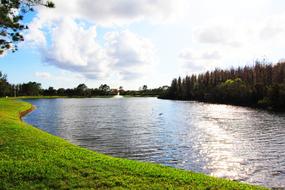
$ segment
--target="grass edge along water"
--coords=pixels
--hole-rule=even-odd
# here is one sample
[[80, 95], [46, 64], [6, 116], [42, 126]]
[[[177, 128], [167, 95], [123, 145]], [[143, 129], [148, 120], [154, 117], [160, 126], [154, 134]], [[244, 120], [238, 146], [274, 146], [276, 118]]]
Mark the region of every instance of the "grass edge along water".
[[264, 187], [251, 185], [230, 180], [207, 176], [207, 175], [160, 165], [152, 163], [142, 162], [113, 157], [95, 152], [72, 144], [63, 139], [50, 134], [21, 121], [20, 116], [28, 110], [31, 111], [32, 105], [28, 103], [15, 100], [5, 99], [0, 99], [0, 189], [197, 189], [218, 190], [229, 189], [233, 190], [250, 189], [267, 189]]

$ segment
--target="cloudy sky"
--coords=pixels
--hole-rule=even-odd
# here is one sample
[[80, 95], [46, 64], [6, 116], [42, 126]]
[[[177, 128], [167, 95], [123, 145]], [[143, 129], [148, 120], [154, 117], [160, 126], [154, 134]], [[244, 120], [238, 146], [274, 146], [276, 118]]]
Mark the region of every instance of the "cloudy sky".
[[20, 50], [15, 53], [9, 53], [0, 58], [0, 70], [8, 74], [9, 82], [18, 83], [30, 81], [37, 81], [42, 83], [43, 87], [74, 87], [81, 83], [85, 83], [89, 87], [97, 87], [104, 82], [115, 88], [122, 86], [126, 89], [136, 89], [145, 84], [151, 87], [156, 87], [170, 84], [171, 80], [179, 75], [183, 76], [187, 74], [197, 73], [216, 68], [227, 68], [239, 66], [250, 65], [257, 59], [264, 59], [274, 62], [285, 58], [285, 0], [161, 0], [53, 0], [56, 6], [55, 10], [39, 7], [35, 13], [27, 15], [25, 20], [29, 25], [29, 29], [25, 34], [25, 41], [20, 46]]

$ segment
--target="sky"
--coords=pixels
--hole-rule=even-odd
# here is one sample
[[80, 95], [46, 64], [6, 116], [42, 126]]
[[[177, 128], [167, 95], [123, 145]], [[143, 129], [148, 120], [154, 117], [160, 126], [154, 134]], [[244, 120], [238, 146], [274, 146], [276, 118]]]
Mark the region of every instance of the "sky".
[[31, 81], [40, 82], [44, 88], [52, 87], [59, 88], [72, 88], [83, 82], [92, 89], [106, 83], [113, 88], [122, 86], [126, 89], [137, 89], [144, 85], [153, 88], [165, 85], [169, 85], [174, 77], [200, 73], [217, 68], [227, 68], [248, 65], [253, 65], [255, 60], [265, 60], [275, 63], [285, 58], [285, 0], [151, 0], [53, 0], [56, 6], [53, 10], [38, 6], [35, 12], [27, 15], [23, 21], [29, 25], [29, 29], [24, 32], [25, 41], [19, 44], [19, 50], [15, 53], [8, 52], [0, 58], [0, 70], [8, 75], [8, 80], [12, 83], [21, 83]]

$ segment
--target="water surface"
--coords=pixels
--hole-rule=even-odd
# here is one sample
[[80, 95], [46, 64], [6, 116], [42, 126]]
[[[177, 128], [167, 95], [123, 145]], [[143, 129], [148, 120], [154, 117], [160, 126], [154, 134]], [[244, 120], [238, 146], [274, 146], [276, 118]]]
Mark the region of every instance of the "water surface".
[[36, 106], [36, 110], [24, 118], [24, 120], [50, 133], [64, 138], [75, 144], [103, 153], [118, 157], [160, 163], [166, 165], [209, 174], [215, 176], [229, 178], [254, 184], [258, 184], [270, 187], [285, 187], [285, 114], [272, 113], [255, 109], [232, 106], [191, 102], [161, 100], [154, 98], [145, 98], [95, 99], [46, 99], [26, 100]]

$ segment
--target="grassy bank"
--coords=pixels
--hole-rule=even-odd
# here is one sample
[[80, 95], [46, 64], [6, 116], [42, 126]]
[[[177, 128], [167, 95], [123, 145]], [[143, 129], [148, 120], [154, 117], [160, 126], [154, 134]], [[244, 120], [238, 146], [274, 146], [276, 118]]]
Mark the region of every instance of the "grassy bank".
[[45, 132], [31, 126], [23, 122], [19, 118], [19, 113], [31, 108], [30, 104], [13, 100], [0, 99], [0, 189], [99, 189], [202, 189], [265, 189], [261, 187], [253, 186], [228, 180], [211, 177], [204, 175], [149, 163], [144, 163], [123, 159], [115, 158], [101, 154], [73, 145], [62, 139], [51, 135]]

